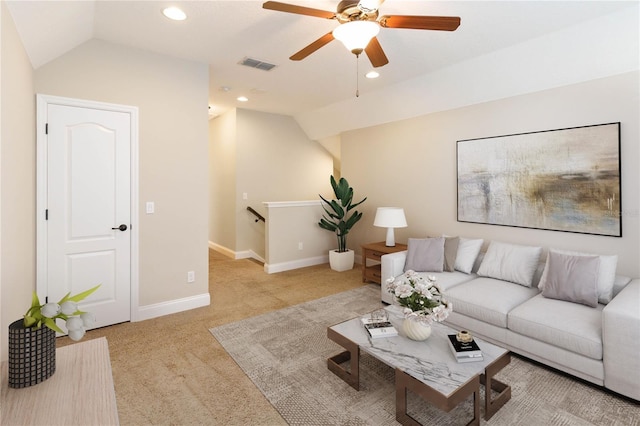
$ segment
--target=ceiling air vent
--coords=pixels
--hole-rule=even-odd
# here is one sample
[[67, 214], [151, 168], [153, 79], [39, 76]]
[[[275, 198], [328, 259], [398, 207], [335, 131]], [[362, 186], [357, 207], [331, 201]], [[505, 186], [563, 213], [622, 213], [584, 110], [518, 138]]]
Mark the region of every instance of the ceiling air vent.
[[239, 64], [253, 68], [259, 69], [265, 71], [269, 71], [276, 67], [276, 65], [262, 61], [257, 59], [245, 57], [245, 58], [240, 61]]

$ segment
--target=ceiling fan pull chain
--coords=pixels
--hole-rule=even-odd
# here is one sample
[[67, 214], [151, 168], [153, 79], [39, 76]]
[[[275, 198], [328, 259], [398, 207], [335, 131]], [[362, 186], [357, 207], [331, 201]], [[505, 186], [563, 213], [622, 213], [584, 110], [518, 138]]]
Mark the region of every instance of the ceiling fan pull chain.
[[356, 97], [359, 97], [359, 55], [356, 55]]

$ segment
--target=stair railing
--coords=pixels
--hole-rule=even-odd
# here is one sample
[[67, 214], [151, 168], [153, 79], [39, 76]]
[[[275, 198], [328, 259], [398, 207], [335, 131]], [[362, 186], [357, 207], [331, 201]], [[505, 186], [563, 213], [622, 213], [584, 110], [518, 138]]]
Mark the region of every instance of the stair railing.
[[262, 221], [262, 222], [266, 222], [264, 217], [250, 206], [249, 205], [246, 209], [254, 215], [256, 216], [255, 222]]

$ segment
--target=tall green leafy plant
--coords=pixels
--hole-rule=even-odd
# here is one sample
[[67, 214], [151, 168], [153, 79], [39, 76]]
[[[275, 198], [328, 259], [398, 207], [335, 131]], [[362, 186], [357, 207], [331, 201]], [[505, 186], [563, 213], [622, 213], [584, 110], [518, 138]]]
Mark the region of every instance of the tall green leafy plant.
[[332, 174], [330, 181], [335, 195], [335, 199], [330, 201], [319, 195], [324, 203], [323, 206], [325, 213], [318, 224], [322, 228], [335, 233], [338, 240], [338, 252], [347, 252], [346, 237], [350, 230], [362, 217], [362, 212], [353, 209], [364, 202], [367, 198], [353, 204], [353, 190], [346, 179], [342, 178], [337, 182]]

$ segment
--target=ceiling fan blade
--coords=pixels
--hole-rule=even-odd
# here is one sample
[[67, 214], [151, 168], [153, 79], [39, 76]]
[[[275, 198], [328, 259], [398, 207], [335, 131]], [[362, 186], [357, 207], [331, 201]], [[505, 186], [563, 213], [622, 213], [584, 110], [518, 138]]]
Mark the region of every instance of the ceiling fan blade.
[[305, 58], [330, 42], [334, 40], [334, 36], [333, 36], [332, 32], [329, 32], [296, 53], [289, 58], [292, 60], [297, 61], [301, 60]]
[[298, 14], [329, 19], [334, 19], [336, 16], [334, 12], [326, 11], [317, 9], [294, 5], [273, 1], [268, 1], [263, 4], [263, 8], [271, 10], [285, 12]]
[[382, 48], [377, 38], [373, 37], [365, 49], [365, 53], [366, 53], [370, 61], [374, 67], [380, 67], [386, 65], [389, 61]]
[[389, 28], [414, 29], [429, 30], [454, 31], [460, 26], [461, 19], [458, 17], [426, 16], [388, 15], [380, 17], [379, 22], [382, 27]]

